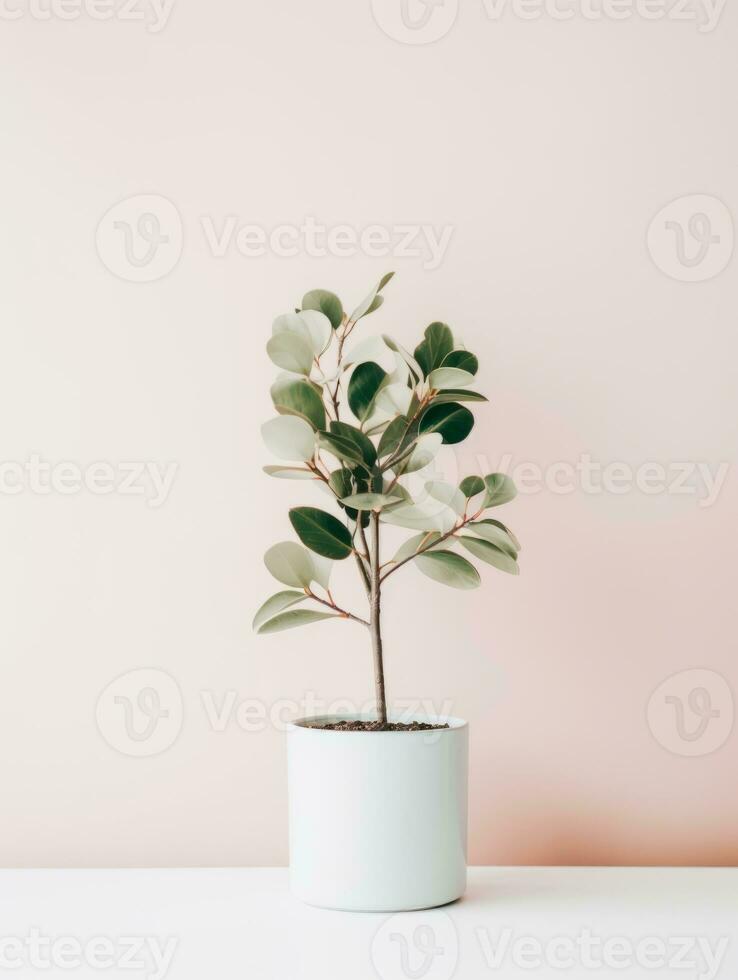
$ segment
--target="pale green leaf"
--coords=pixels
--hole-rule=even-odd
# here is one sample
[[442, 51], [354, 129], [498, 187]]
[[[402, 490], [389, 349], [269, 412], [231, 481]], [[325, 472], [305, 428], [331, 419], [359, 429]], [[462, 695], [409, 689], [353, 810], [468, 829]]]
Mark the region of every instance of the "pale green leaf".
[[309, 375], [313, 362], [313, 351], [310, 342], [294, 332], [285, 331], [272, 336], [267, 344], [267, 352], [271, 360], [278, 366], [285, 370], [300, 374]]
[[356, 510], [380, 510], [384, 507], [399, 503], [402, 498], [398, 496], [394, 496], [376, 493], [356, 493], [341, 499], [341, 503]]
[[414, 562], [423, 574], [450, 587], [461, 589], [471, 589], [476, 588], [482, 583], [478, 572], [473, 565], [461, 556], [449, 551], [438, 551], [432, 550], [415, 558]]
[[476, 557], [507, 573], [515, 575], [519, 574], [519, 568], [514, 558], [490, 542], [469, 536], [462, 536], [460, 540], [461, 544]]
[[276, 616], [268, 621], [256, 631], [260, 634], [270, 634], [332, 618], [344, 618], [334, 613], [324, 613], [306, 609], [304, 610], [291, 610]]
[[267, 474], [278, 479], [299, 480], [313, 480], [320, 479], [314, 473], [309, 470], [303, 468], [274, 465], [263, 466], [263, 471]]
[[428, 378], [428, 383], [432, 389], [452, 389], [469, 385], [474, 382], [474, 376], [467, 372], [457, 368], [451, 367], [441, 367], [432, 371]]
[[442, 481], [430, 481], [425, 484], [426, 491], [432, 498], [449, 507], [459, 516], [464, 514], [466, 507], [466, 499], [461, 491], [457, 488]]
[[264, 557], [265, 565], [274, 578], [286, 585], [295, 588], [307, 589], [315, 578], [315, 570], [310, 553], [306, 548], [295, 542], [285, 541], [272, 546], [266, 553]]
[[264, 423], [261, 428], [262, 437], [267, 446], [278, 458], [293, 461], [299, 460], [304, 461], [312, 459], [315, 449], [315, 434], [309, 423], [300, 417], [289, 415], [284, 415]]
[[306, 600], [308, 597], [304, 592], [290, 591], [282, 591], [270, 597], [259, 609], [254, 618], [252, 626], [254, 630], [258, 630], [259, 627], [285, 609], [296, 604]]
[[487, 490], [484, 502], [484, 507], [488, 508], [501, 505], [510, 501], [516, 496], [517, 492], [513, 481], [508, 475], [497, 473], [484, 476], [485, 485]]

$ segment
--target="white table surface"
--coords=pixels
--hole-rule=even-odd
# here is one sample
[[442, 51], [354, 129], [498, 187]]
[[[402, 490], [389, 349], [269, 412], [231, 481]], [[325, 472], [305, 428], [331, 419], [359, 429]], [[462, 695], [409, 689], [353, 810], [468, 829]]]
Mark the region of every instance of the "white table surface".
[[738, 980], [738, 870], [678, 869], [471, 868], [466, 898], [440, 910], [405, 914], [341, 913], [306, 907], [291, 897], [284, 869], [106, 870], [9, 870], [0, 872], [0, 977], [43, 977], [229, 980], [433, 980], [534, 977], [678, 978], [682, 980]]

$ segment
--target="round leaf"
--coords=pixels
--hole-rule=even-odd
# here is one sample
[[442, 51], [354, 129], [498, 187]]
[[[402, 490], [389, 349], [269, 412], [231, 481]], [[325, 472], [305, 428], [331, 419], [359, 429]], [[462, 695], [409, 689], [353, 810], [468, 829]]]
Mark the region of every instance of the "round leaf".
[[415, 564], [425, 575], [448, 586], [460, 589], [471, 589], [476, 588], [482, 583], [478, 572], [471, 563], [461, 556], [449, 551], [438, 550], [425, 553], [414, 559]]
[[286, 585], [295, 588], [307, 589], [314, 578], [314, 568], [310, 554], [307, 549], [296, 543], [287, 541], [274, 545], [265, 554], [264, 561], [267, 568], [274, 578]]
[[408, 458], [402, 469], [403, 474], [409, 474], [419, 470], [430, 464], [438, 453], [443, 442], [442, 434], [435, 432], [422, 435], [418, 438], [414, 448]]
[[439, 368], [447, 355], [453, 350], [454, 344], [452, 331], [445, 323], [435, 322], [427, 327], [424, 334], [424, 339], [415, 351], [415, 357], [422, 369], [426, 378], [434, 369]]
[[308, 310], [303, 310], [299, 315], [302, 320], [305, 324], [309, 333], [314, 354], [319, 357], [326, 349], [330, 343], [333, 334], [333, 330], [330, 319], [320, 311]]
[[297, 460], [306, 461], [312, 459], [315, 449], [315, 434], [312, 428], [304, 419], [290, 415], [284, 415], [264, 423], [261, 428], [262, 437], [266, 445], [278, 458], [292, 461]]
[[474, 417], [469, 410], [456, 403], [440, 404], [433, 404], [427, 409], [421, 419], [419, 428], [421, 433], [440, 433], [445, 444], [455, 444], [465, 440], [474, 425]]
[[485, 476], [484, 480], [487, 492], [484, 502], [484, 507], [488, 508], [501, 505], [510, 501], [516, 496], [517, 491], [513, 481], [510, 477], [504, 474], [496, 473]]
[[375, 409], [386, 413], [389, 415], [406, 415], [409, 410], [413, 392], [407, 385], [400, 382], [387, 385], [379, 390], [375, 400]]
[[482, 478], [478, 476], [468, 476], [462, 480], [459, 486], [461, 491], [467, 499], [475, 496], [480, 493], [484, 492], [486, 488]]
[[324, 404], [321, 396], [311, 382], [306, 379], [296, 379], [289, 376], [278, 378], [269, 391], [275, 406], [280, 413], [294, 414], [305, 419], [316, 429], [324, 429], [326, 422], [326, 416]]
[[353, 548], [351, 535], [347, 528], [333, 515], [314, 507], [299, 507], [289, 510], [289, 518], [300, 540], [312, 551], [327, 558], [338, 560], [344, 559], [350, 555]]
[[447, 354], [442, 363], [442, 367], [457, 368], [469, 373], [472, 375], [476, 375], [479, 366], [477, 357], [468, 351], [456, 349]]
[[300, 374], [309, 375], [313, 362], [313, 351], [310, 342], [296, 333], [286, 331], [272, 336], [267, 344], [267, 352], [271, 360], [278, 366], [285, 370]]
[[343, 309], [341, 301], [335, 294], [329, 291], [321, 289], [314, 289], [305, 294], [302, 300], [302, 305], [303, 311], [308, 310], [318, 310], [326, 316], [334, 330], [340, 326], [343, 318]]

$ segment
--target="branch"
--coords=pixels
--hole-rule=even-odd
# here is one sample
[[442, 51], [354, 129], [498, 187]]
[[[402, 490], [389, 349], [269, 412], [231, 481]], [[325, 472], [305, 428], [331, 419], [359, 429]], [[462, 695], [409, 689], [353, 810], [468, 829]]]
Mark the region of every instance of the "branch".
[[453, 536], [471, 522], [475, 520], [482, 512], [483, 508], [475, 514], [469, 517], [465, 517], [449, 531], [419, 549], [413, 554], [397, 563], [380, 578], [382, 582], [388, 577], [408, 562], [437, 546], [442, 542]]
[[357, 622], [369, 628], [369, 622], [345, 610], [337, 605], [331, 600], [331, 601], [323, 599], [318, 596], [308, 588], [305, 590], [309, 596], [316, 601], [332, 609], [344, 617]]

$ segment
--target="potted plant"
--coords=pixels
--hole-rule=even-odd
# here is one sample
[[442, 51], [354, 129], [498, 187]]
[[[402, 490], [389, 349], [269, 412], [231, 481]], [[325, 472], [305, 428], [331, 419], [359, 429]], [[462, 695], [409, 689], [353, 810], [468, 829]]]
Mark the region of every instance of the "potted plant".
[[[463, 590], [480, 586], [479, 570], [456, 547], [504, 572], [517, 574], [519, 543], [509, 528], [485, 512], [514, 498], [515, 488], [507, 475], [468, 476], [457, 485], [421, 477], [443, 444], [460, 444], [473, 428], [474, 416], [465, 403], [484, 403], [484, 396], [470, 389], [478, 369], [477, 357], [460, 345], [447, 324], [432, 322], [412, 355], [386, 334], [346, 345], [364, 318], [381, 307], [387, 274], [349, 316], [337, 295], [322, 289], [306, 293], [297, 311], [276, 317], [266, 353], [282, 371], [270, 389], [277, 415], [261, 427], [265, 442], [281, 463], [264, 468], [272, 477], [311, 481], [329, 495], [327, 508], [311, 502], [288, 511], [297, 539], [276, 544], [264, 555], [268, 571], [287, 588], [270, 597], [255, 614], [254, 629], [264, 635], [333, 618], [365, 628], [370, 636], [377, 711], [370, 717], [322, 717], [297, 720], [289, 729], [290, 866], [293, 892], [309, 903], [333, 908], [390, 911], [437, 906], [460, 897], [466, 882], [467, 723], [455, 718], [418, 717], [401, 721], [387, 709], [381, 617], [382, 592], [410, 564], [434, 581]], [[337, 602], [329, 581], [335, 562], [353, 566], [367, 596], [367, 611], [353, 612]], [[386, 530], [405, 528], [414, 532], [392, 555], [381, 550]]]

